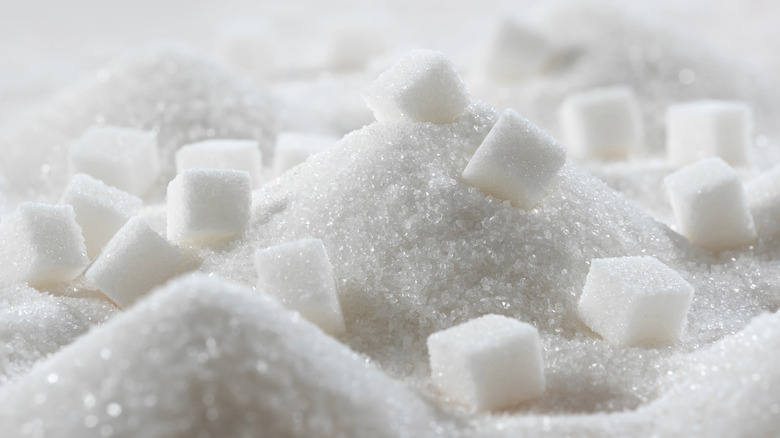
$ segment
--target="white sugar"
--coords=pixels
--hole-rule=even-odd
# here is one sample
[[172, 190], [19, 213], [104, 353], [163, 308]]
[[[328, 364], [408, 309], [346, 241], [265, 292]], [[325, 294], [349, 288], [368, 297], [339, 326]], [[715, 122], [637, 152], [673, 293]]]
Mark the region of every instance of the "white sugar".
[[262, 183], [262, 155], [257, 141], [251, 140], [229, 139], [212, 139], [184, 145], [175, 154], [176, 169], [179, 174], [185, 170], [195, 168], [234, 169], [248, 172], [252, 178], [253, 186], [258, 188]]

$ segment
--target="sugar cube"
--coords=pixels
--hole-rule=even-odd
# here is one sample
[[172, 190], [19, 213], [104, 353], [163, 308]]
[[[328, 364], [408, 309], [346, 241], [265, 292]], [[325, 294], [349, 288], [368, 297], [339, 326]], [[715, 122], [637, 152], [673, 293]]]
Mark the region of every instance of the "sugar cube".
[[328, 45], [328, 62], [331, 68], [342, 71], [364, 69], [371, 59], [384, 51], [386, 44], [384, 36], [379, 30], [375, 23], [343, 23], [331, 32]]
[[110, 126], [102, 126], [89, 128], [73, 145], [69, 153], [70, 164], [73, 173], [85, 173], [101, 180], [107, 184], [113, 186], [137, 196], [142, 197], [148, 192], [158, 176], [160, 169], [156, 133]]
[[211, 244], [222, 243], [242, 233], [249, 220], [251, 211], [251, 178], [248, 172], [228, 169], [188, 169], [179, 174], [169, 183], [167, 193], [167, 236], [171, 241], [183, 243], [198, 243]]
[[499, 23], [486, 54], [484, 62], [484, 72], [487, 80], [505, 82], [513, 82], [527, 79], [545, 71], [549, 66], [554, 56], [554, 49], [546, 37], [538, 30], [529, 24], [513, 18], [505, 18]]
[[641, 115], [637, 101], [632, 89], [625, 85], [591, 90], [575, 94], [565, 99], [561, 106], [559, 114], [561, 126], [570, 155], [577, 158], [622, 159], [641, 150], [643, 142], [643, 132]]
[[736, 173], [728, 164], [718, 157], [710, 157], [685, 167], [665, 177], [664, 181], [667, 187], [672, 208], [681, 232], [694, 245], [713, 251], [719, 251], [752, 243], [757, 236], [753, 220], [743, 187]]
[[530, 209], [540, 201], [566, 159], [566, 149], [552, 137], [513, 110], [508, 109], [500, 117], [470, 160], [462, 174], [464, 181], [485, 193], [509, 201], [515, 206]]
[[337, 290], [335, 276], [323, 242], [318, 239], [307, 238], [281, 244], [257, 252], [255, 258], [258, 275], [257, 289], [268, 293], [278, 299], [285, 307], [298, 312], [305, 318], [318, 326], [325, 332], [331, 334], [339, 334], [345, 332], [345, 325]]
[[273, 167], [274, 175], [278, 176], [306, 160], [309, 156], [325, 150], [335, 145], [339, 140], [332, 137], [322, 135], [293, 132], [280, 132], [277, 137], [276, 150], [275, 148]]
[[718, 156], [734, 167], [748, 165], [748, 151], [751, 140], [751, 108], [743, 102], [710, 100], [703, 100], [670, 105], [666, 113], [667, 137], [666, 141], [668, 160], [674, 166], [684, 166], [706, 157]]
[[418, 50], [409, 53], [390, 69], [382, 74], [363, 91], [362, 95], [366, 103], [372, 110], [377, 120], [381, 122], [393, 122], [408, 118], [416, 122], [447, 123], [452, 122], [463, 113], [471, 101], [465, 86], [451, 61], [441, 52]]
[[678, 340], [683, 332], [688, 311], [692, 301], [694, 290], [679, 274], [652, 256], [593, 259], [578, 304], [579, 316], [585, 324], [613, 345], [620, 346], [654, 346], [671, 344]]
[[28, 202], [20, 204], [15, 211], [5, 217], [0, 225], [0, 285], [22, 282], [27, 282], [31, 287], [39, 288], [67, 282], [77, 277], [89, 263], [83, 237], [73, 209], [70, 205], [52, 205]]
[[780, 164], [765, 172], [748, 182], [745, 186], [745, 190], [750, 210], [753, 217], [756, 229], [758, 235], [765, 239], [770, 239], [776, 236], [780, 231]]
[[477, 411], [504, 409], [538, 397], [545, 392], [545, 380], [539, 333], [535, 327], [512, 318], [490, 314], [469, 321], [465, 323], [430, 335], [427, 340], [432, 379], [433, 383], [447, 396]]
[[85, 276], [90, 284], [101, 291], [119, 306], [125, 308], [158, 285], [183, 272], [186, 268], [186, 260], [179, 250], [154, 231], [139, 215], [132, 218], [117, 232], [87, 270]]
[[254, 186], [258, 188], [262, 181], [262, 157], [258, 142], [254, 140], [226, 139], [211, 139], [185, 145], [178, 149], [175, 155], [177, 173], [181, 173], [185, 170], [194, 168], [230, 169], [247, 171], [251, 175]]
[[76, 216], [76, 220], [81, 228], [86, 246], [87, 255], [91, 258], [95, 257], [102, 248], [111, 238], [127, 221], [141, 210], [142, 202], [139, 198], [128, 193], [108, 185], [86, 174], [79, 173], [72, 177], [60, 200], [60, 204], [67, 204], [72, 206]]

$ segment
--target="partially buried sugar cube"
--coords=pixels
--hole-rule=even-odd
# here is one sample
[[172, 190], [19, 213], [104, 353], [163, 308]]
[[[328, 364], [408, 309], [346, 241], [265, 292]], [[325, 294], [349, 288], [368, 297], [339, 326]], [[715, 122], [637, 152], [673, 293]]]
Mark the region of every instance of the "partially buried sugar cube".
[[578, 303], [579, 316], [585, 324], [613, 345], [624, 347], [637, 346], [656, 346], [672, 344], [680, 338], [685, 326], [686, 317], [692, 301], [694, 290], [679, 274], [653, 257], [646, 256], [593, 259], [586, 279], [586, 283]]
[[179, 250], [150, 228], [140, 215], [130, 219], [108, 243], [86, 272], [85, 276], [90, 284], [101, 291], [119, 306], [125, 308], [157, 286], [186, 270], [186, 259]]
[[139, 198], [121, 190], [107, 185], [101, 181], [85, 174], [76, 174], [71, 179], [60, 200], [60, 204], [67, 204], [72, 206], [76, 215], [76, 219], [82, 230], [86, 246], [87, 254], [90, 258], [94, 258], [102, 248], [127, 221], [141, 210], [142, 202]]
[[561, 105], [559, 116], [562, 130], [566, 139], [566, 143], [571, 156], [582, 159], [588, 158], [605, 159], [625, 159], [630, 155], [640, 151], [643, 143], [642, 138], [643, 132], [641, 115], [636, 98], [631, 88], [624, 86], [617, 86], [586, 91], [567, 97]]
[[407, 118], [417, 122], [450, 123], [465, 112], [470, 100], [467, 90], [453, 64], [443, 53], [418, 49], [409, 53], [390, 69], [382, 74], [363, 91], [362, 95], [366, 103], [372, 110], [377, 120], [381, 122], [394, 122]]
[[694, 245], [713, 251], [720, 251], [752, 243], [757, 237], [753, 219], [747, 203], [744, 189], [735, 171], [720, 158], [711, 157], [685, 167], [665, 177], [664, 181], [668, 189], [671, 205], [681, 232]]
[[229, 139], [211, 139], [184, 145], [178, 149], [175, 155], [177, 173], [181, 173], [187, 169], [198, 168], [227, 169], [240, 170], [249, 172], [254, 186], [258, 187], [262, 181], [262, 155], [257, 141], [253, 140]]
[[504, 112], [476, 151], [464, 170], [462, 176], [465, 182], [485, 193], [503, 200], [509, 200], [514, 206], [529, 209], [535, 206], [542, 198], [560, 169], [566, 161], [566, 149], [552, 137], [510, 108]]
[[477, 411], [505, 409], [540, 396], [545, 392], [545, 379], [540, 340], [537, 329], [526, 323], [507, 317], [492, 314], [477, 318], [460, 325], [429, 335], [427, 342], [433, 383], [447, 396]]
[[235, 170], [219, 169], [189, 169], [176, 176], [169, 184], [167, 194], [167, 237], [172, 241], [180, 243], [203, 244], [217, 244], [226, 242], [243, 232], [249, 220], [251, 211], [251, 178], [248, 172]]
[[89, 263], [83, 237], [73, 209], [70, 205], [52, 205], [37, 203], [22, 203], [9, 215], [4, 218], [0, 224], [0, 286], [18, 282], [27, 282], [31, 287], [39, 288], [68, 282], [78, 276]]
[[289, 309], [299, 312], [304, 318], [317, 325], [325, 332], [331, 334], [339, 334], [345, 332], [345, 325], [337, 290], [334, 273], [322, 240], [308, 238], [285, 243], [256, 252], [255, 260], [258, 277], [257, 289], [273, 296]]
[[110, 185], [140, 197], [145, 196], [158, 176], [160, 169], [156, 134], [152, 132], [109, 126], [89, 128], [73, 145], [69, 153], [70, 165], [73, 173], [86, 173]]
[[290, 169], [305, 161], [310, 156], [330, 148], [338, 142], [337, 138], [322, 135], [292, 132], [280, 132], [277, 137], [277, 140], [273, 164], [274, 175], [278, 176]]
[[734, 101], [704, 100], [669, 105], [666, 116], [667, 137], [666, 141], [667, 153], [670, 164], [677, 167], [690, 164], [707, 157], [717, 156], [733, 166], [743, 166], [748, 164], [748, 151], [751, 139], [751, 109], [746, 103]]

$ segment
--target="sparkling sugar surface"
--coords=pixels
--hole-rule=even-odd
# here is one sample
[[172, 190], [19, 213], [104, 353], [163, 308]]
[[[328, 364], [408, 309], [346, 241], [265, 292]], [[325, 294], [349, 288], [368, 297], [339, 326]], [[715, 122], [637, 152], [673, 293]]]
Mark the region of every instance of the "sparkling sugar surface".
[[[174, 152], [182, 145], [210, 138], [258, 140], [268, 174], [278, 131], [344, 136], [337, 144], [255, 190], [248, 229], [224, 246], [178, 248], [200, 263], [197, 276], [172, 280], [121, 312], [82, 278], [39, 291], [20, 283], [0, 288], [0, 431], [9, 437], [210, 436], [418, 436], [477, 437], [771, 436], [780, 430], [780, 356], [780, 243], [773, 199], [754, 193], [772, 179], [755, 180], [761, 171], [780, 163], [780, 90], [770, 78], [780, 71], [774, 52], [780, 37], [774, 23], [778, 6], [749, 7], [691, 0], [617, 6], [618, 1], [560, 1], [534, 8], [500, 0], [444, 8], [403, 0], [352, 16], [383, 21], [373, 29], [386, 36], [386, 49], [350, 72], [333, 71], [322, 30], [339, 9], [329, 2], [223, 2], [220, 7], [178, 3], [154, 4], [154, 10], [112, 4], [110, 12], [91, 0], [76, 0], [85, 7], [62, 8], [48, 20], [36, 11], [20, 39], [10, 22], [0, 27], [0, 49], [12, 54], [0, 61], [0, 140], [0, 212], [4, 220], [20, 201], [57, 202], [70, 176], [65, 157], [73, 141], [92, 125], [116, 125], [158, 133], [162, 173], [145, 201], [142, 216], [157, 232], [166, 230], [165, 188], [174, 175]], [[624, 162], [567, 161], [535, 208], [520, 210], [463, 183], [461, 172], [505, 108], [512, 108], [559, 139], [558, 107], [572, 93], [621, 84], [635, 90], [646, 130], [643, 149]], [[737, 170], [755, 210], [761, 212], [757, 242], [717, 254], [691, 246], [678, 230], [661, 181], [674, 170], [664, 162], [664, 110], [669, 103], [699, 99], [740, 100], [751, 105], [756, 123], [748, 167]], [[505, 410], [473, 413], [447, 398], [431, 384], [426, 340], [429, 335], [492, 312], [532, 324], [540, 333], [546, 388], [541, 397]], [[577, 304], [593, 257], [654, 256], [696, 289], [682, 338], [675, 345], [656, 348], [620, 348], [611, 345], [578, 319]], [[453, 60], [473, 100], [453, 123], [375, 122], [359, 96], [362, 89], [413, 47], [440, 50]], [[255, 251], [300, 238], [321, 238], [334, 271], [347, 332], [331, 337], [256, 289]], [[539, 75], [514, 83], [494, 84], [479, 77], [490, 30], [512, 7], [565, 55]], [[268, 34], [273, 47], [241, 53], [263, 53], [262, 74], [242, 76], [236, 57], [214, 59], [217, 37], [239, 23]], [[139, 43], [176, 35], [195, 47]], [[60, 30], [56, 45], [35, 29]], [[20, 15], [0, 11], [0, 20]], [[689, 35], [700, 30], [707, 40]]]

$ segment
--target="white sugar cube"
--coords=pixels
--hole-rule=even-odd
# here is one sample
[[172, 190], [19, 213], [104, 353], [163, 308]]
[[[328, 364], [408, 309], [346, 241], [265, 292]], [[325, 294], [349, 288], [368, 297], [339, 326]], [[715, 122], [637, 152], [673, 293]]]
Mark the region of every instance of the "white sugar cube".
[[382, 53], [387, 45], [384, 36], [379, 30], [375, 23], [347, 23], [339, 26], [331, 32], [328, 45], [328, 62], [331, 68], [342, 71], [364, 69], [372, 58]]
[[74, 143], [69, 154], [70, 163], [73, 173], [85, 173], [103, 181], [107, 184], [141, 197], [147, 193], [158, 176], [160, 169], [158, 158], [158, 150], [156, 134], [151, 132], [115, 127], [91, 127]]
[[578, 303], [578, 311], [582, 321], [614, 346], [654, 346], [671, 344], [678, 341], [685, 327], [686, 317], [692, 301], [694, 290], [679, 274], [653, 257], [619, 257], [592, 260], [584, 288]]
[[559, 116], [562, 130], [566, 139], [566, 145], [573, 158], [623, 159], [641, 150], [643, 142], [643, 132], [641, 115], [637, 101], [632, 89], [624, 86], [619, 86], [592, 90], [576, 94], [565, 99], [561, 106]]
[[545, 380], [539, 333], [535, 327], [511, 318], [492, 314], [473, 319], [460, 325], [430, 335], [427, 340], [431, 371], [432, 381], [445, 395], [477, 411], [496, 410], [507, 408], [538, 397], [545, 392]]
[[37, 203], [22, 203], [0, 223], [0, 285], [26, 281], [30, 286], [38, 288], [67, 282], [78, 276], [89, 263], [83, 237], [73, 209], [70, 205], [52, 205]]
[[140, 216], [134, 216], [112, 238], [85, 273], [85, 276], [90, 284], [101, 291], [119, 306], [126, 307], [158, 285], [183, 272], [186, 268], [186, 260], [179, 250], [154, 231]]
[[484, 62], [484, 72], [487, 80], [505, 82], [522, 81], [547, 70], [555, 57], [555, 50], [546, 37], [531, 25], [516, 19], [507, 18], [500, 22], [488, 48]]
[[107, 185], [101, 181], [85, 174], [76, 174], [71, 179], [60, 200], [60, 204], [67, 204], [72, 206], [76, 215], [76, 219], [82, 230], [86, 246], [87, 254], [90, 258], [94, 258], [102, 248], [127, 221], [141, 210], [142, 202], [139, 198], [121, 190]]
[[211, 139], [185, 145], [178, 149], [175, 155], [177, 173], [181, 173], [185, 170], [195, 168], [230, 169], [248, 171], [255, 187], [259, 186], [262, 181], [262, 155], [257, 141], [251, 140], [227, 139]]
[[452, 122], [463, 113], [470, 102], [467, 90], [453, 64], [443, 53], [418, 49], [409, 53], [390, 69], [382, 74], [363, 91], [362, 95], [366, 103], [372, 110], [377, 120], [381, 122], [394, 122], [406, 118], [419, 122], [446, 123]]
[[274, 156], [273, 167], [274, 175], [278, 176], [290, 169], [305, 161], [310, 156], [325, 150], [335, 145], [339, 140], [332, 137], [321, 135], [292, 132], [280, 132], [277, 137], [277, 141]]
[[301, 239], [261, 250], [256, 253], [255, 259], [258, 276], [257, 289], [268, 293], [276, 298], [289, 309], [299, 312], [304, 318], [317, 325], [326, 333], [335, 334], [343, 333], [346, 329], [336, 286], [335, 276], [324, 245], [320, 239]]
[[492, 196], [509, 201], [515, 206], [528, 209], [536, 205], [544, 195], [566, 159], [566, 149], [552, 137], [510, 108], [504, 112], [488, 134], [467, 165], [462, 176], [465, 182]]
[[754, 219], [756, 230], [758, 235], [765, 239], [769, 239], [775, 237], [780, 231], [780, 165], [779, 165], [761, 174], [746, 184], [745, 190], [750, 210]]
[[167, 236], [171, 241], [185, 243], [219, 244], [231, 239], [243, 232], [249, 220], [251, 212], [251, 178], [248, 172], [228, 169], [190, 169], [182, 172], [169, 183], [167, 193]]
[[748, 164], [748, 151], [751, 140], [751, 109], [746, 103], [731, 101], [705, 100], [669, 105], [666, 114], [667, 136], [666, 144], [668, 159], [673, 166], [684, 166], [706, 157], [717, 156], [733, 166], [743, 166]]
[[667, 176], [664, 180], [668, 190], [671, 204], [681, 232], [692, 244], [713, 251], [720, 251], [752, 243], [757, 237], [753, 219], [749, 209], [743, 187], [735, 171], [719, 157], [711, 157], [685, 167]]

